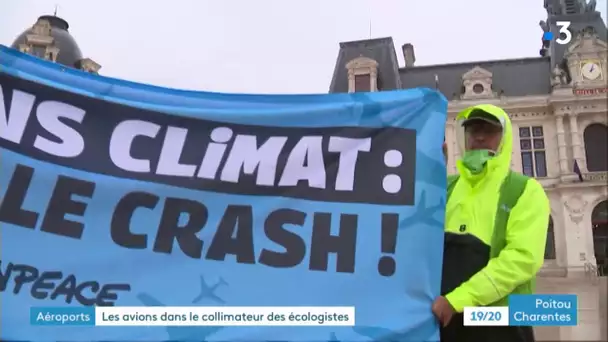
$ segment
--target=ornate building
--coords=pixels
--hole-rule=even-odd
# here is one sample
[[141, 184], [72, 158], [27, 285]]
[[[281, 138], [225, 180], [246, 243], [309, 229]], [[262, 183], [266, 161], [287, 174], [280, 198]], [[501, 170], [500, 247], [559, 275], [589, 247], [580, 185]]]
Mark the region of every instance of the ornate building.
[[75, 40], [68, 31], [69, 25], [65, 20], [56, 16], [46, 15], [38, 18], [36, 23], [16, 38], [11, 47], [20, 51], [70, 67], [79, 69], [96, 74], [102, 66], [89, 58], [83, 58], [81, 51]]
[[544, 32], [551, 32], [557, 37], [561, 36], [556, 21], [569, 21], [572, 40], [562, 46], [555, 41], [543, 41], [540, 57], [426, 66], [415, 66], [414, 46], [405, 43], [401, 49], [405, 62], [404, 67], [399, 67], [392, 37], [341, 43], [329, 92], [379, 91], [419, 87], [438, 88], [449, 101], [446, 135], [449, 156], [448, 169], [456, 173], [455, 160], [459, 157], [455, 139], [455, 116], [461, 110], [476, 103], [492, 103], [504, 108], [512, 119], [515, 139], [512, 158], [512, 168], [537, 179], [542, 183], [550, 199], [552, 210], [544, 266], [539, 279], [540, 291], [579, 294], [579, 326], [571, 328], [539, 329], [541, 340], [607, 340], [606, 323], [606, 276], [608, 272], [608, 65], [607, 28], [593, 0], [589, 3], [577, 0], [544, 0], [548, 19], [539, 23]]

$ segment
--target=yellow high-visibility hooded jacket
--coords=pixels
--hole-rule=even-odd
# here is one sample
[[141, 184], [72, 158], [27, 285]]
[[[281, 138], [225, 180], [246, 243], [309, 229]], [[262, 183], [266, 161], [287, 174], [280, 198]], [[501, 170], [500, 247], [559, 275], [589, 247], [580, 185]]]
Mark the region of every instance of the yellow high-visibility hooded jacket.
[[[496, 117], [503, 124], [503, 137], [498, 153], [487, 163], [483, 172], [477, 175], [472, 174], [459, 159], [457, 165], [459, 177], [452, 190], [448, 200], [446, 209], [444, 258], [442, 288], [442, 293], [457, 312], [462, 312], [465, 306], [507, 305], [507, 296], [514, 293], [530, 293], [534, 291], [533, 287], [534, 280], [544, 260], [544, 253], [550, 213], [549, 201], [540, 183], [531, 177], [526, 181], [522, 192], [514, 207], [508, 208], [501, 207], [499, 200], [503, 182], [510, 172], [513, 137], [512, 127], [509, 117], [501, 108], [491, 105], [477, 105], [460, 112], [456, 120], [466, 119], [473, 110], [479, 109]], [[504, 244], [495, 256], [491, 256], [494, 230], [498, 210], [507, 210], [509, 214], [504, 235]]]

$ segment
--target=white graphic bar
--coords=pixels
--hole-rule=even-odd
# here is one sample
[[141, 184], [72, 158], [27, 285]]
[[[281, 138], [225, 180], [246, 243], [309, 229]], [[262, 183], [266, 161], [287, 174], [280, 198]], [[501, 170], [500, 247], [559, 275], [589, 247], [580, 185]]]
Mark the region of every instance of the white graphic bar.
[[355, 326], [355, 307], [350, 307], [95, 307], [95, 326], [102, 326]]

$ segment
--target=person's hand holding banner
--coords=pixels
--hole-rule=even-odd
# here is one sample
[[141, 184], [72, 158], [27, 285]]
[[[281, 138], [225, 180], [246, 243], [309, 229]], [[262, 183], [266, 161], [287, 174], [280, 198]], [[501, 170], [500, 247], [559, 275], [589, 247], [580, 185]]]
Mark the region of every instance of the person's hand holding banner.
[[444, 296], [440, 296], [435, 299], [432, 305], [432, 310], [434, 315], [438, 319], [442, 326], [447, 326], [451, 320], [455, 312], [454, 309]]

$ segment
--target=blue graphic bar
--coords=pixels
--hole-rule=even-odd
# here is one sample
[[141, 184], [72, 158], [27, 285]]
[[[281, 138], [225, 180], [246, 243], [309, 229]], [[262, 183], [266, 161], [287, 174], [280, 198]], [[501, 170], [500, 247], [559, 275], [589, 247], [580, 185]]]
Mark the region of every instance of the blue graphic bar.
[[577, 296], [570, 294], [533, 294], [531, 295], [513, 295], [509, 296], [509, 314], [510, 316], [509, 325], [514, 326], [576, 326], [578, 321], [577, 312]]
[[30, 321], [31, 325], [58, 326], [95, 326], [95, 307], [32, 307], [30, 310]]

